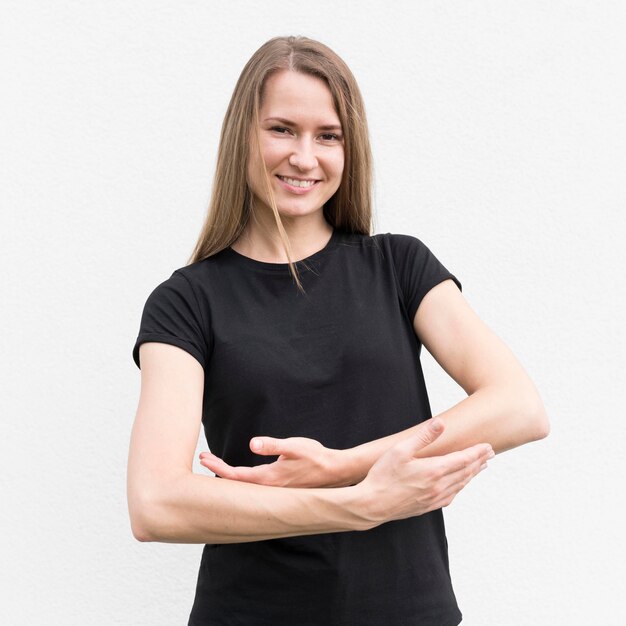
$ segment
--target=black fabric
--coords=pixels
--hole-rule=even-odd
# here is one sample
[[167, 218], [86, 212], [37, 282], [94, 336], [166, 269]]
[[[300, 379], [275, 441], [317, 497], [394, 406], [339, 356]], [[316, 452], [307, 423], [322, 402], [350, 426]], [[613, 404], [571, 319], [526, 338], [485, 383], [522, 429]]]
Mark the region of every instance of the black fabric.
[[[332, 448], [349, 448], [408, 428], [432, 416], [418, 354], [421, 346], [411, 324], [423, 296], [434, 286], [449, 278], [460, 284], [419, 240], [409, 235], [383, 234], [366, 236], [335, 231], [325, 248], [297, 264], [306, 294], [299, 293], [286, 265], [252, 260], [228, 248], [211, 257], [180, 269], [152, 292], [145, 306], [133, 357], [139, 366], [139, 345], [149, 341], [167, 342], [188, 351], [205, 369], [203, 423], [210, 450], [233, 465], [255, 465], [275, 459], [254, 455], [247, 444], [254, 435], [311, 437]], [[441, 509], [421, 516], [387, 523], [369, 531], [324, 534], [236, 544], [205, 545], [189, 625], [303, 625], [346, 626], [388, 625], [453, 626], [462, 620], [450, 581], [444, 522]]]

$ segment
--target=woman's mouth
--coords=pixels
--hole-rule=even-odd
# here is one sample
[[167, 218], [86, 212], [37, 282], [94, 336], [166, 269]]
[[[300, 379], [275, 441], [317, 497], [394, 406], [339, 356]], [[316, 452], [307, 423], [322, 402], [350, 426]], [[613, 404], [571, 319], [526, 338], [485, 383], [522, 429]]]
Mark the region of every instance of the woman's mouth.
[[308, 189], [312, 187], [318, 181], [314, 179], [297, 179], [285, 176], [277, 175], [277, 178], [290, 187], [301, 189]]

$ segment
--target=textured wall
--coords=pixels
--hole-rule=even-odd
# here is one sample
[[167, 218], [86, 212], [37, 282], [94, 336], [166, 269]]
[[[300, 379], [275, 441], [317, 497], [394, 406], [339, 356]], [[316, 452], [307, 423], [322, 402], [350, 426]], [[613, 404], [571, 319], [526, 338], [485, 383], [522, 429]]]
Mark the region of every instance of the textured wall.
[[[2, 268], [1, 512], [0, 624], [185, 625], [193, 594], [201, 546], [136, 543], [130, 534], [125, 495], [125, 471], [129, 435], [138, 396], [139, 373], [130, 357], [144, 301], [151, 289], [186, 262], [207, 206], [221, 117], [242, 64], [263, 41], [276, 34], [305, 34], [329, 43], [352, 65], [366, 99], [376, 162], [376, 231], [418, 235], [463, 282], [467, 299], [522, 360], [542, 393], [554, 427], [549, 439], [499, 456], [446, 512], [455, 589], [468, 626], [623, 625], [625, 565], [624, 519], [616, 509], [623, 493], [625, 357], [624, 225], [626, 9], [621, 1], [535, 1], [266, 2], [5, 0], [0, 3], [1, 80], [0, 257]], [[434, 410], [442, 410], [463, 396], [426, 354], [425, 361]]]

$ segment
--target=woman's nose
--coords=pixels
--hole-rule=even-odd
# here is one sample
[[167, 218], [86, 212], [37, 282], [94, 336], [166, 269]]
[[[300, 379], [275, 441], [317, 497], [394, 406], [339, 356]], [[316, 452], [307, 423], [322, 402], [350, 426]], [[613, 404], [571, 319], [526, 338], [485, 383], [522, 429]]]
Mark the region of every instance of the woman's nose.
[[314, 169], [318, 164], [313, 143], [310, 141], [304, 139], [299, 141], [289, 157], [289, 164], [294, 167], [302, 171], [308, 171]]

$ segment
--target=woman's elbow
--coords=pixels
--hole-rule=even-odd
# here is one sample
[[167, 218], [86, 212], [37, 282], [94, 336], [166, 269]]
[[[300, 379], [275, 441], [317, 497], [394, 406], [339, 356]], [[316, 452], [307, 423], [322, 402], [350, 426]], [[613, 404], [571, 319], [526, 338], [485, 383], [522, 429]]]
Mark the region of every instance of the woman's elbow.
[[134, 538], [140, 542], [150, 542], [157, 541], [154, 531], [149, 522], [145, 519], [136, 515], [131, 515], [130, 519], [131, 531]]
[[534, 396], [528, 404], [525, 414], [525, 429], [528, 442], [540, 440], [546, 438], [550, 432], [550, 423], [545, 408], [541, 399], [537, 394], [533, 394]]
[[543, 439], [549, 435], [550, 431], [549, 420], [541, 398], [533, 386], [529, 385], [509, 386], [506, 395], [505, 405], [507, 418], [500, 423], [500, 428], [506, 430], [506, 443], [499, 449], [506, 450]]
[[159, 507], [156, 498], [152, 497], [146, 492], [137, 493], [138, 490], [128, 496], [128, 503], [131, 531], [133, 536], [137, 541], [144, 542], [154, 542], [160, 540], [159, 528], [158, 521], [161, 516], [158, 511]]
[[137, 541], [142, 542], [148, 542], [155, 541], [147, 526], [138, 523], [131, 518], [131, 531], [133, 536]]

